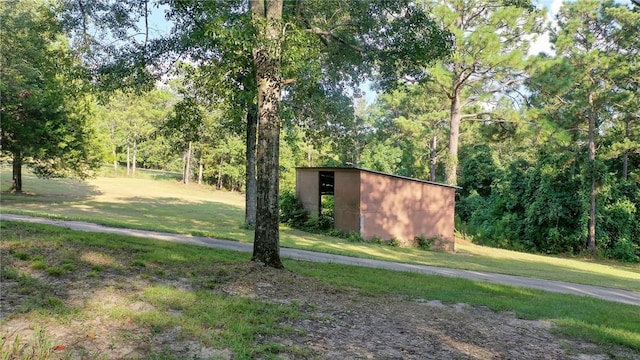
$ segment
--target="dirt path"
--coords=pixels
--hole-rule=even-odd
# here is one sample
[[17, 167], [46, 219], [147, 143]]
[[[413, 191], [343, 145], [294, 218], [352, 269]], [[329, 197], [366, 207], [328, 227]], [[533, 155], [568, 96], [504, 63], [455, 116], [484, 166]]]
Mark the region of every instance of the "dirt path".
[[[587, 285], [509, 275], [411, 264], [407, 264], [321, 253], [295, 249], [282, 248], [280, 254], [284, 257], [299, 260], [344, 264], [401, 271], [408, 271], [491, 282], [515, 286], [540, 289], [548, 291], [594, 297], [617, 302], [640, 306], [640, 293], [631, 291]], [[110, 233], [147, 238], [217, 248], [246, 252], [252, 252], [252, 244], [243, 243], [232, 241], [193, 236], [132, 229], [112, 228], [87, 222], [56, 220], [18, 215], [0, 214], [0, 220], [15, 220], [60, 226], [75, 230], [91, 232]]]

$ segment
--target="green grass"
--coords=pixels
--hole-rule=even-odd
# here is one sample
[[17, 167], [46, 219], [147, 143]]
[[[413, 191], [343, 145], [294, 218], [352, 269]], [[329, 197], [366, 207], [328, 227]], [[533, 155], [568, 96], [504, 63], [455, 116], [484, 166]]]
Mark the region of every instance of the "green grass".
[[[193, 288], [189, 289], [152, 282], [138, 293], [129, 295], [122, 306], [109, 309], [101, 308], [102, 302], [70, 305], [67, 297], [53, 297], [51, 285], [16, 269], [22, 260], [10, 256], [14, 264], [3, 263], [2, 278], [20, 281], [20, 290], [29, 297], [18, 311], [43, 323], [64, 321], [70, 317], [81, 319], [95, 313], [108, 312], [109, 318], [123, 320], [129, 318], [140, 326], [150, 329], [152, 336], [180, 326], [182, 337], [195, 339], [212, 348], [230, 348], [238, 359], [267, 357], [269, 353], [284, 351], [280, 345], [258, 341], [264, 336], [284, 334], [292, 330], [280, 325], [284, 320], [303, 316], [297, 304], [275, 305], [248, 298], [221, 295], [210, 291], [227, 282], [238, 272], [236, 267], [249, 261], [249, 254], [108, 234], [91, 234], [50, 226], [7, 221], [1, 224], [3, 241], [1, 247], [3, 254], [27, 253], [33, 258], [45, 253], [51, 267], [73, 262], [75, 269], [73, 275], [81, 277], [100, 270], [98, 276], [106, 272], [121, 276], [151, 279], [162, 269], [163, 278], [171, 280], [188, 279]], [[520, 318], [552, 321], [558, 332], [602, 344], [620, 344], [640, 354], [640, 307], [610, 302], [593, 298], [559, 294], [475, 281], [341, 265], [285, 260], [285, 267], [299, 275], [314, 278], [333, 287], [359, 290], [368, 296], [395, 295], [441, 301], [448, 304], [463, 302], [475, 306], [486, 306], [496, 311], [513, 311]], [[154, 307], [145, 311], [133, 311], [125, 305], [142, 299]], [[133, 265], [134, 259], [146, 263], [145, 267]], [[100, 281], [94, 281], [92, 286], [101, 287]]]
[[[104, 288], [98, 292], [123, 291], [128, 295], [114, 308], [104, 308], [102, 298], [80, 301], [49, 281], [24, 270], [31, 267], [21, 263], [3, 263], [0, 279], [19, 282], [19, 287], [16, 291], [26, 297], [15, 310], [37, 324], [66, 323], [99, 315], [117, 321], [131, 320], [156, 336], [173, 328], [181, 328], [180, 339], [194, 339], [211, 348], [231, 349], [237, 359], [250, 359], [263, 356], [274, 349], [275, 344], [259, 341], [258, 336], [275, 335], [292, 331], [279, 323], [291, 318], [300, 316], [296, 305], [281, 306], [243, 297], [233, 297], [211, 292], [211, 287], [198, 286], [204, 278], [219, 284], [229, 282], [233, 264], [247, 264], [248, 254], [225, 251], [214, 251], [193, 246], [186, 246], [137, 238], [104, 234], [90, 234], [56, 227], [16, 222], [3, 222], [0, 226], [3, 241], [0, 247], [3, 256], [21, 253], [46, 255], [49, 265], [39, 269], [52, 278], [74, 280], [85, 278], [85, 286], [99, 289], [104, 287], [98, 277], [107, 272], [114, 276], [147, 280], [151, 283], [140, 291]], [[153, 279], [158, 276], [175, 281], [186, 278], [195, 285], [193, 291], [157, 283]], [[150, 310], [134, 311], [128, 306], [138, 301], [144, 301], [154, 306]], [[15, 345], [5, 344], [2, 349], [15, 352]], [[68, 265], [72, 265], [71, 273]]]
[[[252, 242], [253, 232], [244, 228], [244, 199], [241, 194], [214, 190], [206, 186], [191, 185], [187, 186], [170, 179], [154, 180], [154, 175], [141, 174], [139, 178], [102, 177], [83, 182], [67, 179], [44, 180], [35, 178], [27, 172], [24, 181], [25, 195], [2, 193], [0, 199], [1, 212], [88, 221], [111, 226], [144, 229], [207, 236], [246, 242]], [[456, 253], [428, 252], [413, 248], [401, 248], [362, 243], [353, 243], [348, 240], [297, 231], [282, 225], [281, 230], [281, 246], [337, 254], [444, 267], [518, 275], [640, 291], [640, 264], [625, 264], [587, 259], [574, 259], [537, 255], [483, 247], [462, 241], [456, 243]], [[7, 189], [10, 185], [10, 170], [3, 168], [0, 174], [0, 188]]]

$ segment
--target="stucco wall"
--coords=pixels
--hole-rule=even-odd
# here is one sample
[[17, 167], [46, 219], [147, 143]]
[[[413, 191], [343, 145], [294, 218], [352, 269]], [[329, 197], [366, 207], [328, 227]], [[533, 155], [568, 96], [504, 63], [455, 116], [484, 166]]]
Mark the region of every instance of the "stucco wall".
[[342, 171], [335, 171], [334, 193], [335, 207], [335, 229], [350, 232], [360, 232], [360, 216], [359, 212], [360, 208], [360, 171], [354, 170], [346, 170]]
[[423, 234], [427, 237], [442, 237], [443, 241], [435, 246], [453, 252], [454, 240], [454, 203], [455, 189], [447, 187], [362, 171], [361, 176], [361, 199], [360, 203], [363, 237], [368, 238], [378, 236], [384, 239], [396, 238], [404, 243], [411, 243], [415, 237]]
[[320, 202], [319, 189], [319, 172], [316, 170], [311, 170], [297, 169], [296, 174], [296, 196], [302, 203], [305, 209], [311, 214], [317, 214], [320, 207], [319, 200]]

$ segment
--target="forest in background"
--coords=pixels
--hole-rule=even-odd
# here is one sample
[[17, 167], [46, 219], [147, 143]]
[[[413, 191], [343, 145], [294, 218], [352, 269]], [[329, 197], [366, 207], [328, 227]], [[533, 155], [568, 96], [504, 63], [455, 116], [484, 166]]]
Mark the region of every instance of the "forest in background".
[[[353, 84], [370, 79], [380, 92], [375, 102], [367, 104], [359, 88], [324, 80], [334, 74], [307, 68], [301, 78], [282, 90], [282, 126], [279, 149], [281, 194], [294, 189], [296, 166], [353, 166], [461, 186], [456, 199], [457, 230], [480, 244], [532, 252], [552, 254], [580, 254], [586, 250], [621, 261], [640, 262], [640, 8], [608, 1], [582, 0], [564, 4], [550, 28], [553, 53], [534, 55], [527, 53], [532, 40], [546, 30], [544, 11], [533, 7], [482, 0], [420, 2], [433, 21], [453, 36], [449, 55], [396, 78], [352, 73]], [[228, 79], [230, 65], [201, 65], [196, 61], [179, 61], [163, 73], [165, 82], [156, 82], [144, 91], [121, 90], [95, 91], [80, 57], [58, 15], [18, 1], [0, 4], [3, 25], [2, 64], [2, 154], [15, 163], [32, 167], [40, 176], [88, 176], [99, 164], [110, 163], [114, 170], [134, 177], [137, 168], [160, 169], [182, 172], [184, 182], [198, 182], [233, 191], [245, 191], [247, 174], [247, 123], [254, 109], [235, 105], [246, 101], [241, 78]], [[297, 56], [284, 57], [284, 72], [318, 66], [294, 52]], [[297, 35], [286, 46], [314, 53], [304, 36]], [[225, 41], [240, 44], [243, 34], [213, 32], [204, 37], [224, 36]]]

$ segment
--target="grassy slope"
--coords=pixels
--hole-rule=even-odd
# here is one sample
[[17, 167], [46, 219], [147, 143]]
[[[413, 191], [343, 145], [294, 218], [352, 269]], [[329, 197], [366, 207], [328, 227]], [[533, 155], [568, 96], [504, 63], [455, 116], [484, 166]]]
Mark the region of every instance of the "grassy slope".
[[[2, 193], [0, 201], [2, 212], [82, 220], [95, 222], [107, 225], [202, 235], [246, 242], [252, 242], [253, 232], [243, 228], [244, 199], [240, 194], [221, 191], [213, 191], [209, 188], [195, 185], [185, 186], [173, 181], [159, 181], [144, 175], [137, 179], [102, 177], [85, 182], [70, 180], [39, 180], [27, 174], [24, 181], [25, 196]], [[482, 247], [464, 241], [458, 242], [456, 254], [423, 251], [410, 248], [395, 248], [363, 243], [350, 243], [343, 239], [305, 233], [282, 226], [281, 237], [281, 246], [339, 254], [387, 260], [527, 276], [626, 289], [640, 291], [640, 265], [627, 265], [579, 259], [570, 259], [536, 255]], [[10, 173], [5, 167], [0, 175], [2, 189], [8, 189], [10, 182]]]

